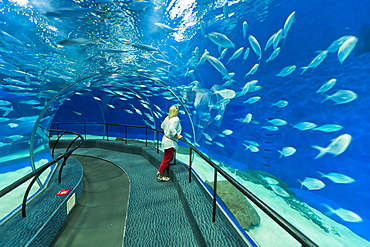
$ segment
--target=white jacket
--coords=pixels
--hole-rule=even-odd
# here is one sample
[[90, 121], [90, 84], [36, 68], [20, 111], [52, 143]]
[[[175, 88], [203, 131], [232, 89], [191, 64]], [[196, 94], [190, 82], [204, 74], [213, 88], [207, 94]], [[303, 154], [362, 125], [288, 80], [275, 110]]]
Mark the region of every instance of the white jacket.
[[180, 120], [177, 116], [170, 119], [169, 120], [168, 115], [164, 120], [161, 125], [161, 127], [164, 131], [164, 135], [162, 139], [162, 148], [165, 150], [171, 148], [177, 149], [178, 147], [176, 135], [180, 135], [182, 130], [181, 123], [180, 125]]

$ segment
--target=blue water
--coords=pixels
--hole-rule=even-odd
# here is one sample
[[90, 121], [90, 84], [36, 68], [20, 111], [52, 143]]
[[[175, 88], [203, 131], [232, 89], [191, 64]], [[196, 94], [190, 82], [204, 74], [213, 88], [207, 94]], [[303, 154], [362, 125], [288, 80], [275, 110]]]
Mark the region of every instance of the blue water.
[[[29, 153], [31, 135], [36, 133], [34, 146], [39, 148], [38, 152], [48, 151], [47, 134], [41, 134], [50, 127], [51, 122], [101, 122], [146, 125], [159, 128], [169, 106], [180, 103], [175, 96], [184, 101], [184, 93], [197, 84], [199, 88], [210, 90], [215, 84], [222, 85], [227, 81], [209, 62], [196, 66], [205, 49], [217, 59], [222, 49], [202, 35], [202, 24], [206, 34], [213, 32], [225, 34], [234, 44], [221, 61], [229, 72], [235, 72], [234, 83], [223, 88], [239, 93], [247, 82], [258, 79], [259, 90], [225, 101], [222, 110], [219, 102], [212, 104], [213, 110], [196, 109], [191, 102], [184, 102], [189, 115], [183, 109], [181, 117], [185, 137], [198, 145], [205, 153], [240, 171], [255, 170], [267, 172], [279, 178], [295, 191], [306, 191], [315, 196], [310, 199], [303, 193], [296, 193], [296, 197], [325, 213], [322, 203], [348, 210], [361, 217], [362, 223], [354, 223], [335, 218], [337, 222], [345, 225], [364, 238], [370, 240], [370, 235], [363, 226], [369, 219], [370, 194], [366, 191], [370, 185], [368, 148], [370, 144], [368, 128], [369, 116], [369, 51], [364, 48], [369, 41], [369, 34], [359, 30], [370, 25], [368, 15], [369, 1], [329, 0], [313, 1], [293, 0], [277, 1], [228, 2], [228, 18], [224, 17], [224, 1], [172, 1], [158, 1], [141, 11], [130, 10], [130, 1], [100, 1], [23, 1], [5, 1], [0, 4], [0, 101], [1, 153], [0, 173], [16, 170], [24, 166], [24, 159]], [[327, 49], [332, 42], [346, 35], [357, 36], [358, 44], [341, 65], [336, 52], [329, 53], [321, 64], [300, 74], [320, 52]], [[295, 10], [295, 19], [286, 37], [279, 42], [280, 53], [273, 61], [265, 62], [273, 51], [272, 47], [264, 50], [267, 39], [283, 27], [287, 17]], [[319, 152], [311, 146], [328, 147], [332, 140], [346, 133], [353, 138], [347, 148], [337, 156], [329, 153], [315, 160]], [[55, 18], [44, 14], [58, 8], [71, 6], [100, 10], [75, 17]], [[328, 133], [316, 130], [301, 130], [291, 127], [300, 122], [310, 122], [320, 126], [327, 124], [342, 125], [342, 130]], [[339, 104], [324, 98], [340, 90], [352, 90], [358, 97], [351, 102]], [[354, 179], [355, 183], [341, 184], [321, 177], [317, 171], [327, 174], [333, 172], [343, 174]], [[306, 177], [315, 178], [325, 183], [325, 187], [318, 190], [301, 189], [301, 183]], [[260, 62], [247, 39], [249, 35], [256, 37], [262, 47], [262, 58]], [[161, 51], [162, 56], [131, 46], [129, 41], [153, 46]], [[250, 47], [250, 54], [244, 62], [243, 55], [227, 63], [232, 54], [241, 47]], [[64, 46], [57, 43], [70, 38], [83, 38], [91, 41], [85, 44]], [[270, 119], [282, 119], [288, 123], [274, 131], [266, 130]], [[323, 84], [333, 78], [337, 80], [335, 85], [324, 95], [315, 93]], [[285, 67], [291, 65], [298, 67], [293, 73], [284, 77], [275, 76]], [[158, 28], [154, 23], [163, 23], [177, 29], [169, 34]], [[296, 151], [292, 156], [282, 157], [279, 152], [285, 147], [293, 147]], [[258, 153], [246, 149], [247, 141], [258, 142]], [[271, 105], [280, 100], [288, 100], [288, 106], [281, 108]], [[254, 75], [244, 76], [257, 63], [261, 64]], [[260, 100], [252, 104], [245, 103], [249, 97], [260, 96]], [[248, 21], [247, 38], [243, 38], [243, 21]], [[250, 123], [239, 122], [249, 113], [253, 115]], [[90, 127], [91, 134], [102, 134], [103, 129]], [[122, 130], [112, 129], [113, 134], [122, 135]], [[221, 134], [226, 130], [232, 130], [232, 135]], [[168, 65], [155, 59], [165, 60], [174, 65]], [[9, 153], [20, 155], [7, 158]], [[135, 137], [142, 137], [140, 133], [134, 132]], [[34, 105], [28, 100], [38, 100]], [[194, 125], [193, 130], [189, 117]]]

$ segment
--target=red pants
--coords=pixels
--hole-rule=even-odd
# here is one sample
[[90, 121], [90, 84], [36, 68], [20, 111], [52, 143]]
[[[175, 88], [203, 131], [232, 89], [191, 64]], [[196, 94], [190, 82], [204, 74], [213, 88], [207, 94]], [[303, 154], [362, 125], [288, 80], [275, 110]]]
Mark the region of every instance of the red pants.
[[165, 150], [164, 151], [164, 155], [158, 171], [161, 173], [164, 173], [165, 169], [169, 166], [169, 164], [172, 160], [174, 156], [175, 149], [174, 148], [170, 148]]

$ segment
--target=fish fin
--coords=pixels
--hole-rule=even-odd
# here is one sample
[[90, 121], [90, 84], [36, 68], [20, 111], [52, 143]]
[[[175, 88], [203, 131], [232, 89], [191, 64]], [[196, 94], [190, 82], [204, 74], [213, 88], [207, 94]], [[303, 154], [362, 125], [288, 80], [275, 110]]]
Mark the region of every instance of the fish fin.
[[313, 145], [311, 147], [319, 150], [320, 151], [319, 154], [314, 158], [316, 159], [321, 157], [326, 154], [327, 150], [326, 152], [326, 148], [323, 148], [319, 146]]

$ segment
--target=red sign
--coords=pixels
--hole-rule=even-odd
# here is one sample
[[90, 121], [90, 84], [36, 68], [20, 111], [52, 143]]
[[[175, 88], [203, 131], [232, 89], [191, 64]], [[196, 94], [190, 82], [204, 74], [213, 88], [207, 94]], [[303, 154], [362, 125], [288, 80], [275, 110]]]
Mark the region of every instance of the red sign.
[[70, 191], [71, 190], [60, 190], [56, 195], [56, 196], [63, 195], [67, 195]]

